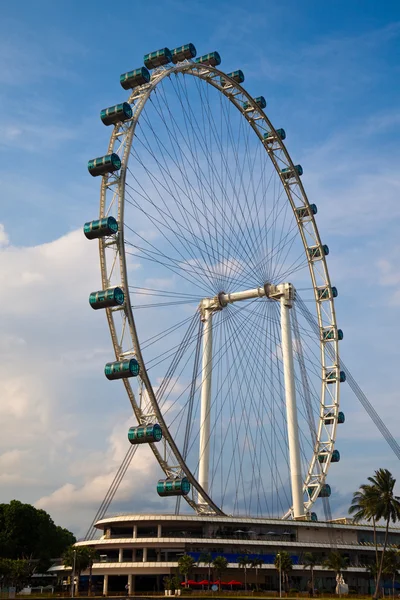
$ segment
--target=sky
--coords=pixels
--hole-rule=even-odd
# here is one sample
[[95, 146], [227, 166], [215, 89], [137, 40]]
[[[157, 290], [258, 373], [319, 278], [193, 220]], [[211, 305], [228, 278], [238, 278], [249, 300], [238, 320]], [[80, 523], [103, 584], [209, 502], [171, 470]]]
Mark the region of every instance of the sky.
[[[317, 221], [323, 242], [329, 245], [328, 265], [332, 282], [340, 290], [336, 306], [338, 324], [346, 334], [341, 346], [342, 358], [395, 437], [399, 440], [398, 381], [398, 319], [400, 306], [399, 231], [400, 203], [399, 145], [400, 113], [400, 8], [398, 2], [294, 0], [252, 2], [248, 7], [237, 1], [204, 3], [167, 0], [161, 4], [95, 2], [24, 0], [14, 4], [2, 1], [0, 31], [0, 175], [2, 194], [0, 220], [0, 277], [2, 292], [0, 327], [0, 503], [16, 498], [46, 509], [57, 523], [72, 529], [78, 536], [85, 533], [126, 451], [126, 430], [132, 423], [130, 406], [122, 385], [110, 392], [101, 370], [112, 350], [105, 318], [87, 308], [87, 294], [98, 288], [100, 277], [96, 245], [89, 244], [81, 232], [83, 223], [98, 213], [99, 184], [87, 174], [87, 159], [101, 155], [110, 135], [97, 116], [102, 108], [123, 100], [118, 75], [142, 64], [143, 54], [165, 46], [172, 48], [192, 41], [200, 53], [218, 50], [227, 72], [241, 67], [246, 76], [246, 87], [253, 96], [264, 95], [268, 102], [267, 113], [276, 127], [284, 127], [288, 136], [286, 144], [292, 157], [304, 167], [303, 182], [310, 200], [318, 205]], [[352, 491], [382, 465], [399, 474], [398, 462], [349, 389], [343, 389], [342, 400], [347, 422], [339, 432], [338, 446], [343, 456], [329, 480], [334, 490], [330, 505], [335, 515], [346, 514]], [[115, 511], [165, 510], [155, 496], [145, 496], [158, 472], [151, 455], [145, 451], [131, 467], [111, 509]]]

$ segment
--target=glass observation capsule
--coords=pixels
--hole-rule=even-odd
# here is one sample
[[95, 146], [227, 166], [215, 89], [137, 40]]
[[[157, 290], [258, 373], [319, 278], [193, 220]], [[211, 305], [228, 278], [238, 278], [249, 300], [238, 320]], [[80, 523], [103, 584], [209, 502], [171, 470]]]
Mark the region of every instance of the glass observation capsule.
[[[331, 461], [332, 463], [336, 463], [340, 461], [340, 455], [339, 451], [335, 449], [332, 453]], [[318, 456], [318, 460], [321, 464], [322, 463], [326, 462], [328, 455], [328, 453], [324, 452], [326, 453], [320, 453]]]
[[94, 310], [113, 307], [118, 306], [122, 306], [124, 302], [124, 293], [122, 289], [118, 287], [98, 291], [90, 293], [89, 300], [90, 305]]
[[207, 65], [214, 67], [219, 65], [221, 62], [221, 58], [218, 52], [215, 51], [199, 57], [195, 59], [194, 63], [199, 63]]
[[100, 111], [100, 117], [103, 123], [108, 126], [119, 122], [123, 122], [132, 118], [133, 112], [131, 107], [129, 103], [126, 102], [109, 107]]
[[112, 153], [98, 158], [92, 159], [88, 161], [88, 170], [93, 177], [103, 175], [117, 171], [121, 168], [121, 161], [119, 157], [116, 153]]
[[191, 43], [184, 45], [171, 50], [172, 62], [176, 64], [183, 61], [192, 59], [196, 56], [197, 52], [195, 46]]
[[139, 369], [139, 364], [136, 359], [130, 359], [108, 363], [105, 365], [104, 372], [108, 380], [113, 380], [138, 376], [140, 368]]
[[337, 329], [337, 336], [335, 328], [328, 328], [323, 331], [323, 335], [322, 337], [323, 341], [327, 341], [334, 340], [336, 339], [340, 341], [343, 340], [343, 332], [341, 329]]
[[[326, 484], [322, 486], [320, 491], [318, 495], [319, 498], [323, 498], [330, 497], [331, 493], [331, 489], [329, 485], [327, 484]], [[314, 487], [309, 487], [308, 489], [308, 493], [310, 497], [312, 496], [314, 491]]]
[[317, 522], [318, 520], [317, 513], [313, 512], [311, 512], [310, 516], [310, 520], [314, 522]]
[[318, 246], [320, 245], [316, 246], [313, 246], [308, 248], [308, 253], [311, 260], [317, 260], [322, 258], [322, 256], [327, 256], [329, 253], [329, 247], [326, 245]]
[[338, 297], [338, 291], [336, 287], [332, 286], [333, 287], [327, 286], [326, 287], [318, 288], [317, 291], [318, 299], [321, 300], [325, 300]]
[[[326, 425], [330, 425], [333, 424], [334, 420], [334, 417], [332, 413], [327, 413], [324, 418], [324, 422]], [[337, 420], [338, 424], [343, 424], [345, 421], [345, 416], [343, 412], [341, 411], [339, 411]]]
[[146, 68], [150, 70], [158, 67], [163, 66], [171, 62], [172, 62], [172, 58], [171, 51], [167, 48], [163, 48], [157, 51], [144, 55], [144, 64]]
[[162, 438], [162, 430], [159, 424], [151, 424], [149, 425], [143, 425], [131, 427], [128, 432], [128, 439], [131, 444], [137, 444], [159, 442]]
[[[332, 370], [334, 371], [328, 371], [326, 375], [326, 380], [327, 384], [336, 382], [338, 378], [336, 370]], [[340, 371], [339, 374], [339, 379], [340, 383], [344, 383], [346, 380], [346, 375], [344, 371]]]
[[164, 480], [159, 480], [157, 484], [157, 491], [158, 495], [163, 497], [170, 496], [186, 496], [190, 491], [190, 484], [187, 478], [183, 476], [183, 478], [174, 479], [168, 478]]
[[[258, 97], [253, 98], [253, 101], [256, 103], [258, 107], [262, 109], [266, 108], [267, 104], [265, 98], [262, 96]], [[243, 103], [243, 109], [246, 110], [252, 110], [253, 108], [251, 104], [247, 101]]]
[[[229, 73], [227, 73], [227, 76], [234, 80], [235, 82], [240, 84], [244, 82], [245, 78], [243, 73], [241, 70], [239, 70]], [[220, 80], [221, 85], [224, 86], [231, 85], [229, 81], [224, 79], [225, 78], [221, 77]]]
[[297, 214], [300, 219], [305, 219], [303, 218], [311, 217], [311, 215], [316, 215], [317, 213], [317, 206], [314, 204], [310, 204], [309, 206], [301, 207], [299, 207], [295, 209]]
[[276, 135], [274, 134], [275, 133], [270, 131], [265, 133], [263, 137], [264, 141], [268, 143], [273, 142], [277, 139], [277, 137], [282, 140], [286, 140], [286, 133], [284, 129], [281, 128], [276, 130]]
[[123, 89], [127, 90], [136, 88], [149, 82], [150, 80], [150, 75], [149, 71], [144, 67], [143, 67], [124, 73], [120, 75], [120, 83]]
[[295, 177], [296, 172], [298, 176], [302, 176], [303, 174], [303, 169], [301, 165], [295, 165], [293, 170], [292, 167], [288, 167], [281, 170], [281, 176], [286, 180]]
[[85, 223], [83, 228], [84, 234], [88, 240], [96, 239], [109, 236], [114, 235], [118, 232], [118, 223], [114, 217], [110, 216], [105, 218], [91, 221]]

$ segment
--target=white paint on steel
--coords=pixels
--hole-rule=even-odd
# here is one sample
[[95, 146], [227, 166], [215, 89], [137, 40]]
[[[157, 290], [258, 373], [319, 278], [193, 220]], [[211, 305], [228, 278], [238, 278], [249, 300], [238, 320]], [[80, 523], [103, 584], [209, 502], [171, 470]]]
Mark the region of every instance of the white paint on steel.
[[281, 315], [281, 336], [282, 352], [284, 372], [284, 380], [286, 407], [288, 438], [290, 471], [293, 505], [293, 517], [296, 519], [304, 516], [303, 483], [301, 472], [300, 453], [299, 433], [296, 400], [296, 395], [294, 374], [293, 351], [290, 321], [290, 309], [292, 305], [292, 300], [288, 298], [288, 294], [282, 294], [280, 299]]
[[[210, 446], [211, 395], [212, 377], [212, 325], [213, 311], [210, 309], [205, 309], [202, 318], [203, 324], [202, 347], [202, 371], [201, 394], [200, 438], [199, 457], [199, 484], [205, 492], [209, 493], [209, 468]], [[204, 504], [204, 499], [199, 495], [199, 502]]]

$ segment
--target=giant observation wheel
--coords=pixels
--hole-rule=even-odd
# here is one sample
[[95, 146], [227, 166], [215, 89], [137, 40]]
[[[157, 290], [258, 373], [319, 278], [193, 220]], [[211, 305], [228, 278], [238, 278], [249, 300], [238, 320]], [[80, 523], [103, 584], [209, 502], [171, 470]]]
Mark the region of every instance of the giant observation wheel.
[[336, 325], [334, 301], [338, 291], [331, 285], [326, 262], [329, 247], [322, 245], [315, 219], [317, 205], [309, 203], [301, 181], [302, 167], [293, 162], [284, 144], [285, 130], [274, 128], [265, 113], [266, 102], [263, 96], [254, 98], [243, 88], [243, 71], [222, 73], [217, 51], [197, 58], [193, 44], [170, 50], [165, 48], [144, 56], [145, 66], [121, 75], [120, 82], [129, 95], [125, 102], [100, 111], [103, 124], [113, 127], [106, 155], [89, 161], [89, 173], [101, 177], [100, 216], [83, 227], [86, 237], [99, 240], [102, 289], [89, 295], [92, 308], [105, 309], [116, 359], [104, 366], [107, 379], [122, 379], [138, 423], [130, 428], [128, 436], [132, 445], [149, 444], [165, 476], [153, 485], [161, 497], [176, 496], [176, 511], [182, 496], [197, 513], [234, 514], [311, 518], [310, 510], [317, 498], [331, 495], [326, 479], [330, 465], [341, 458], [335, 447], [337, 425], [345, 420], [339, 409], [339, 389], [345, 374], [340, 370], [338, 344], [343, 335]]

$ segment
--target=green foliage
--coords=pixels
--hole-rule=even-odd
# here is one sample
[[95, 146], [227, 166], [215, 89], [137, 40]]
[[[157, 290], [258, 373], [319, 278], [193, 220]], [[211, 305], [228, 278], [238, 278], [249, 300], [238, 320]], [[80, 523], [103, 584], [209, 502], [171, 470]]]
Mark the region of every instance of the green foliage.
[[73, 569], [75, 563], [75, 573], [79, 576], [81, 572], [82, 572], [89, 568], [91, 560], [89, 552], [87, 547], [81, 546], [76, 547], [74, 546], [69, 546], [63, 555], [63, 562], [64, 566]]
[[32, 558], [45, 561], [62, 555], [65, 549], [76, 541], [72, 533], [67, 530], [55, 525], [50, 516], [43, 510], [39, 510], [29, 504], [25, 504], [13, 499], [9, 504], [0, 504], [0, 557], [13, 559], [26, 558]]
[[[227, 559], [223, 556], [218, 556], [212, 561], [212, 565], [214, 569], [217, 573], [218, 574], [218, 578], [221, 582], [222, 577], [222, 573], [226, 570], [229, 563]], [[219, 583], [219, 590], [221, 589], [221, 585]]]
[[289, 574], [293, 567], [293, 563], [292, 559], [290, 555], [287, 551], [280, 551], [276, 556], [274, 562], [275, 567], [278, 571], [280, 570], [281, 575], [283, 579], [285, 589], [288, 591], [289, 583]]
[[168, 576], [165, 576], [163, 579], [164, 588], [168, 590], [172, 590], [172, 578]]
[[326, 569], [334, 571], [337, 574], [341, 574], [341, 572], [347, 569], [348, 565], [348, 561], [347, 557], [344, 557], [339, 551], [334, 551], [329, 554], [328, 557], [324, 560], [323, 565]]
[[315, 588], [314, 581], [314, 570], [315, 566], [319, 563], [319, 560], [317, 555], [310, 552], [306, 552], [303, 557], [303, 569], [310, 569], [311, 577], [311, 586], [312, 596], [314, 593]]
[[179, 571], [185, 578], [185, 584], [187, 587], [187, 582], [188, 576], [192, 570], [195, 564], [195, 559], [191, 556], [187, 554], [185, 554], [179, 558], [178, 563], [178, 567]]
[[3, 587], [12, 586], [16, 587], [18, 591], [24, 587], [29, 581], [34, 571], [34, 567], [32, 561], [21, 559], [15, 559], [0, 558], [0, 588]]

